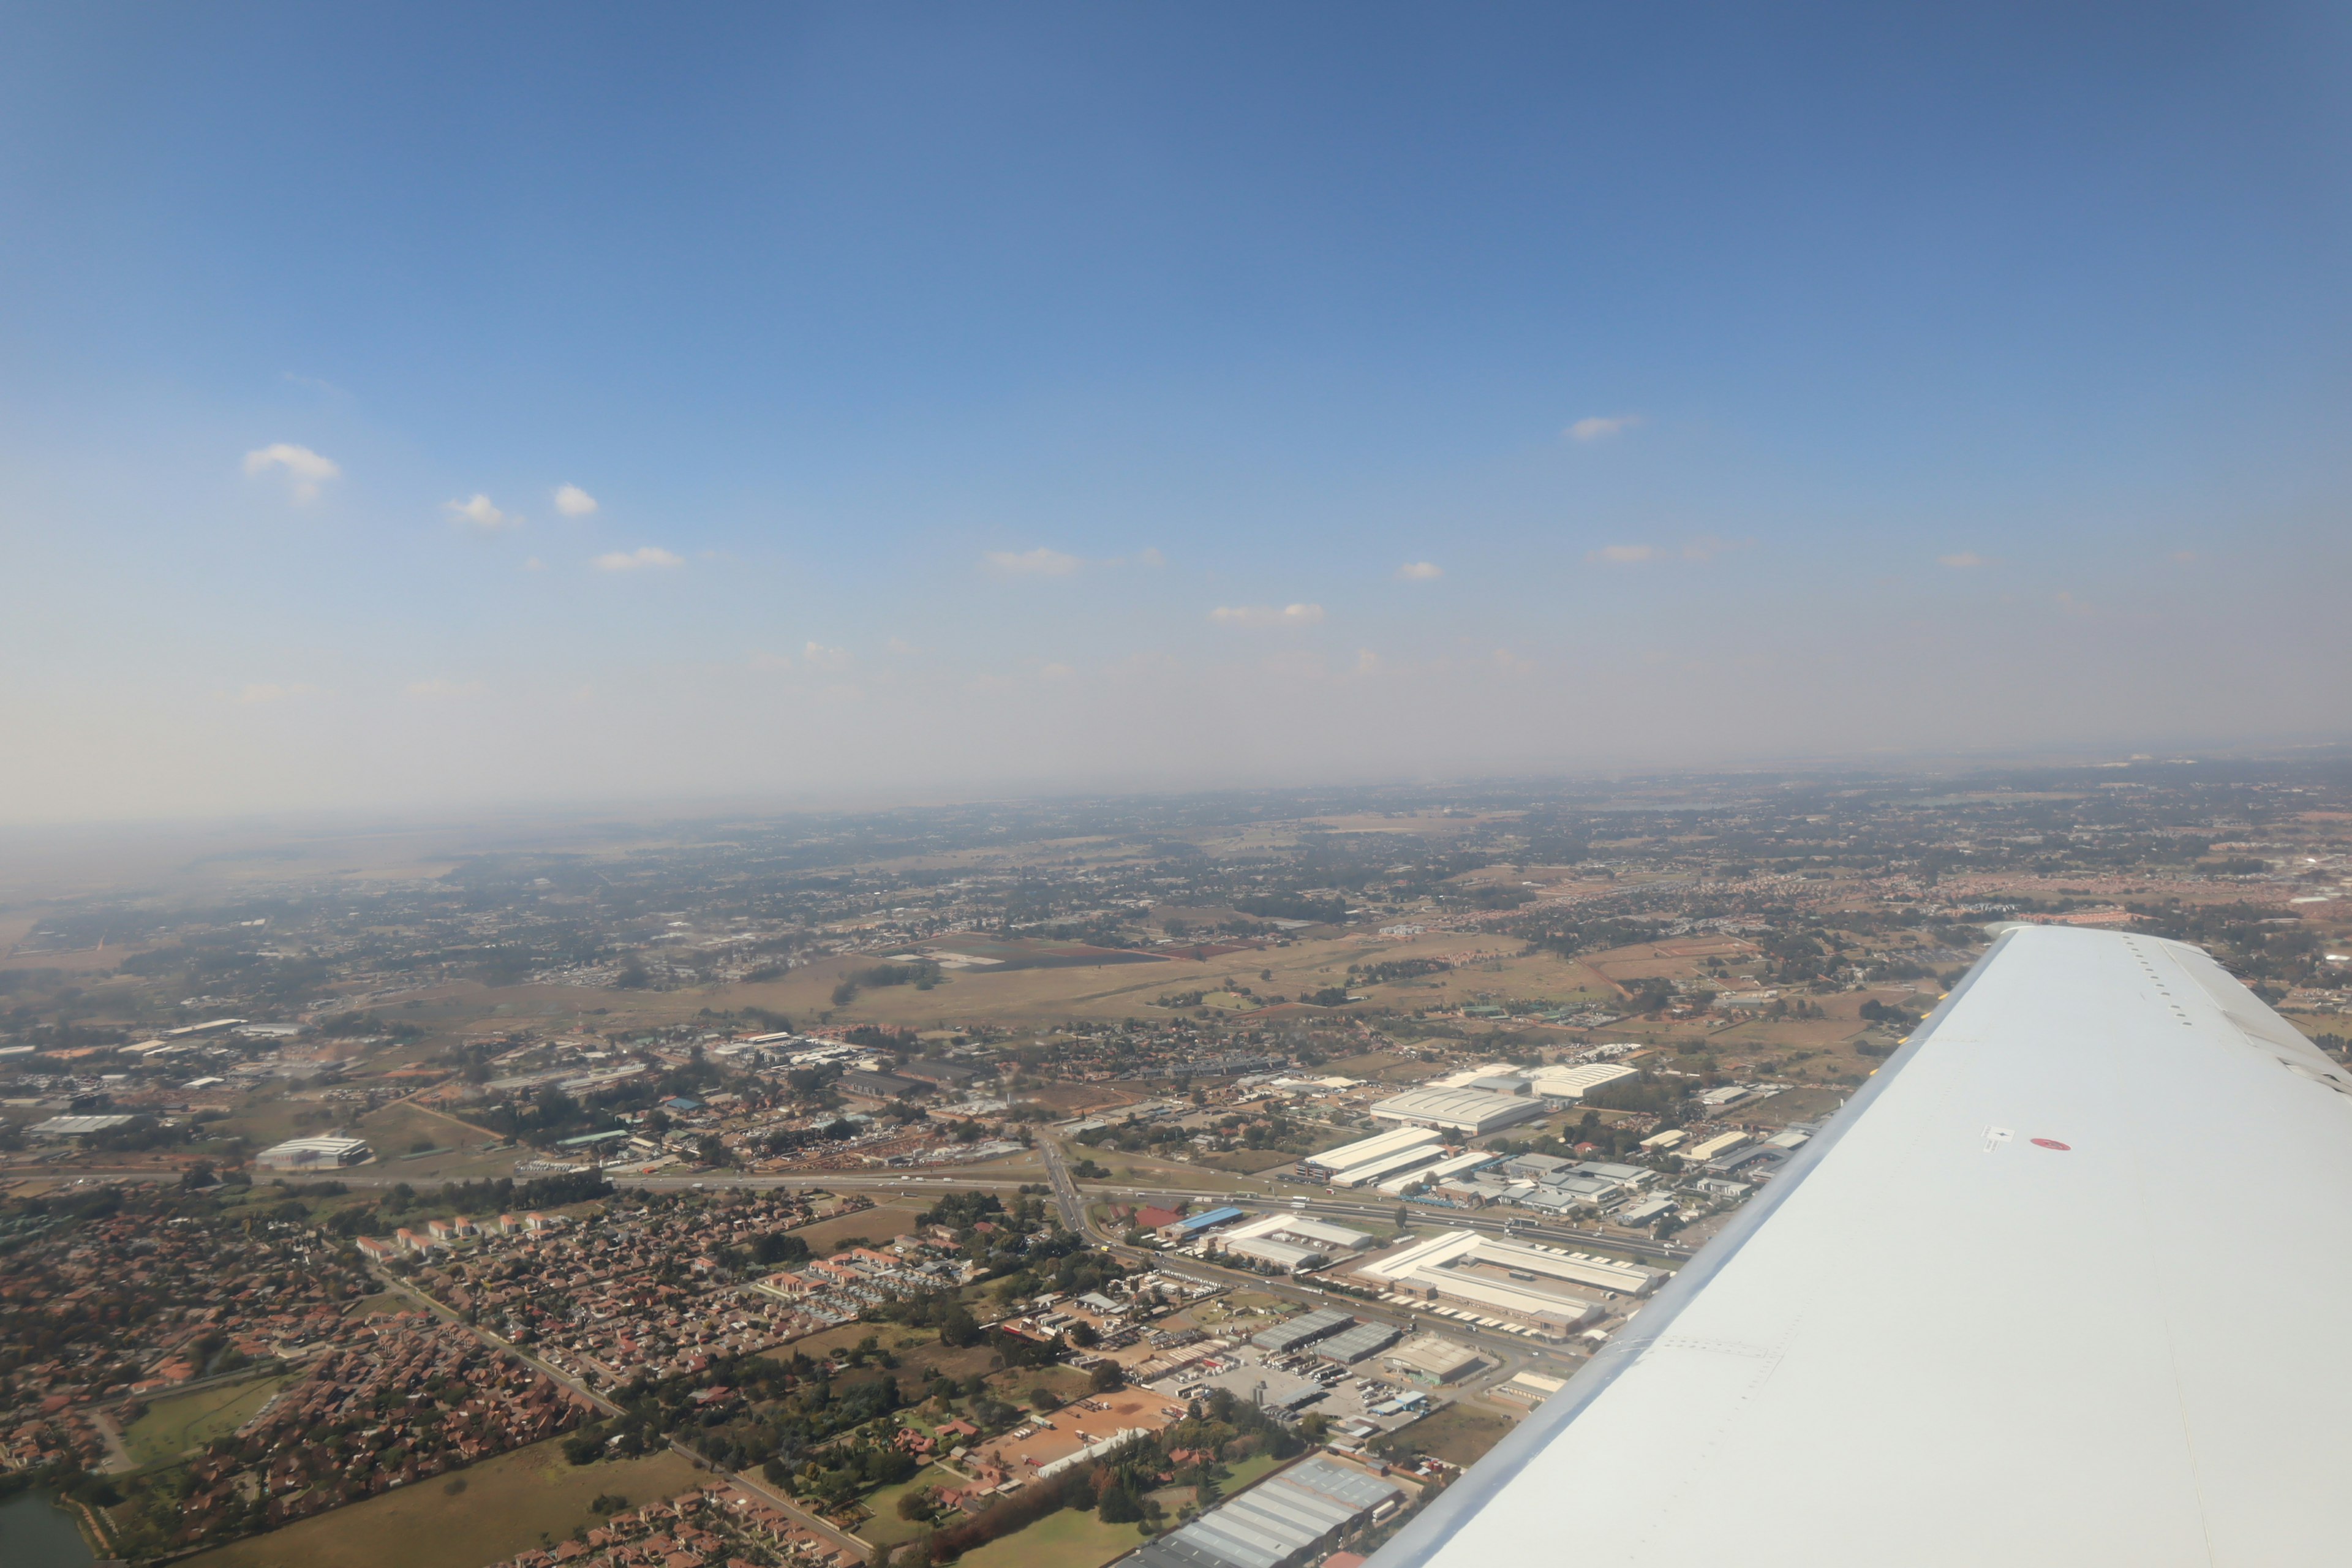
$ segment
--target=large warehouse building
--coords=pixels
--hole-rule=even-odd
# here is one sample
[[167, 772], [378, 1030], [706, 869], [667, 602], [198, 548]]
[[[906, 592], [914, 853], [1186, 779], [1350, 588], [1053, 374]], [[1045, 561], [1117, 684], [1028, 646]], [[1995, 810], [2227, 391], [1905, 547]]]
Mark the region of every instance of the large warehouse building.
[[1315, 1267], [1363, 1249], [1374, 1239], [1369, 1233], [1301, 1215], [1276, 1213], [1226, 1230], [1211, 1238], [1210, 1245], [1219, 1252], [1286, 1271]]
[[1436, 1132], [1422, 1128], [1399, 1128], [1305, 1157], [1299, 1163], [1302, 1169], [1324, 1177], [1337, 1176], [1408, 1150], [1438, 1145], [1443, 1142]]
[[373, 1158], [374, 1152], [365, 1140], [330, 1136], [292, 1139], [265, 1150], [255, 1157], [256, 1165], [264, 1170], [293, 1171], [346, 1167], [360, 1164]]
[[1635, 1265], [1468, 1232], [1454, 1232], [1433, 1237], [1364, 1264], [1353, 1272], [1355, 1279], [1392, 1297], [1442, 1304], [1441, 1310], [1491, 1324], [1506, 1324], [1551, 1338], [1565, 1338], [1608, 1315], [1602, 1299], [1612, 1296], [1637, 1300], [1651, 1294], [1667, 1275]]
[[1458, 1133], [1464, 1136], [1476, 1136], [1543, 1115], [1547, 1108], [1543, 1099], [1530, 1095], [1509, 1095], [1466, 1088], [1414, 1089], [1379, 1102], [1370, 1109], [1376, 1119]]
[[1328, 1551], [1367, 1522], [1391, 1514], [1402, 1500], [1402, 1490], [1395, 1484], [1319, 1454], [1282, 1472], [1169, 1534], [1152, 1541], [1123, 1561], [1136, 1568], [1297, 1568]]

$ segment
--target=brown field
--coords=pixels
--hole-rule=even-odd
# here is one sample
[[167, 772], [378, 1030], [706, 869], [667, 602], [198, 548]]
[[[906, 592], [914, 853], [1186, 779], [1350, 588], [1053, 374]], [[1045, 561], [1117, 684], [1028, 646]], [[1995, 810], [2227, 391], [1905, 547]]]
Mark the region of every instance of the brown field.
[[838, 1249], [845, 1240], [861, 1237], [877, 1245], [915, 1229], [926, 1207], [890, 1204], [822, 1219], [791, 1232], [807, 1243], [813, 1253], [821, 1256]]
[[1410, 1444], [1420, 1451], [1465, 1468], [1475, 1463], [1512, 1429], [1515, 1420], [1482, 1402], [1475, 1405], [1459, 1402], [1448, 1405], [1397, 1431], [1400, 1445]]
[[478, 1568], [601, 1521], [586, 1506], [598, 1494], [618, 1494], [637, 1504], [677, 1494], [710, 1479], [673, 1451], [573, 1468], [562, 1458], [559, 1443], [551, 1440], [189, 1559], [197, 1568]]

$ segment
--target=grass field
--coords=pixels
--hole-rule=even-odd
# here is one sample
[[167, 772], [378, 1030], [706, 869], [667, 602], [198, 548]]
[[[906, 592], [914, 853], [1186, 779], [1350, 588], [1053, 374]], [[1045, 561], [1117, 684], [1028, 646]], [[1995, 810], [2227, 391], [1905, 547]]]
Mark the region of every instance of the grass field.
[[1104, 1524], [1095, 1513], [1066, 1509], [1053, 1513], [1023, 1530], [969, 1552], [959, 1561], [967, 1568], [1097, 1568], [1140, 1545], [1147, 1538], [1135, 1524]]
[[855, 1531], [862, 1539], [886, 1549], [913, 1539], [929, 1529], [929, 1525], [899, 1517], [898, 1502], [907, 1492], [922, 1487], [960, 1486], [969, 1484], [937, 1466], [928, 1466], [906, 1483], [879, 1489], [864, 1500], [872, 1516]]
[[892, 1237], [917, 1228], [923, 1207], [892, 1204], [823, 1219], [791, 1232], [807, 1244], [813, 1254], [823, 1256], [837, 1248], [847, 1238], [863, 1237], [870, 1244], [885, 1244]]
[[231, 1432], [253, 1415], [287, 1380], [274, 1375], [163, 1397], [152, 1403], [147, 1414], [124, 1431], [124, 1445], [135, 1466], [141, 1468], [175, 1459], [183, 1453]]
[[599, 1494], [618, 1494], [637, 1504], [685, 1491], [709, 1479], [688, 1461], [669, 1452], [575, 1468], [562, 1460], [559, 1441], [550, 1441], [200, 1555], [190, 1561], [194, 1568], [479, 1568], [601, 1521], [587, 1506]]

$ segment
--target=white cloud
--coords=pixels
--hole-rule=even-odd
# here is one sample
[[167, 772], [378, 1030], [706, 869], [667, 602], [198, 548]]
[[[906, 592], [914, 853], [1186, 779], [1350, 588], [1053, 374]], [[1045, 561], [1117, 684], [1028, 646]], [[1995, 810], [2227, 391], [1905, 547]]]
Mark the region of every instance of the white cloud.
[[334, 461], [305, 447], [286, 443], [278, 443], [247, 452], [243, 459], [243, 471], [249, 477], [258, 477], [274, 468], [283, 470], [289, 481], [292, 496], [298, 503], [316, 500], [322, 483], [341, 478], [341, 470]]
[[984, 561], [993, 571], [1009, 575], [1061, 577], [1075, 574], [1082, 565], [1081, 558], [1042, 546], [1024, 552], [999, 551], [985, 552]]
[[1685, 543], [1678, 552], [1686, 562], [1704, 563], [1711, 560], [1717, 555], [1744, 548], [1753, 541], [1733, 541], [1712, 535], [1705, 535]]
[[484, 494], [478, 492], [467, 500], [444, 502], [443, 509], [452, 522], [467, 525], [485, 532], [522, 525], [522, 518], [505, 513]]
[[893, 635], [886, 643], [885, 651], [894, 656], [902, 657], [912, 656], [919, 651], [918, 647], [903, 637]]
[[1640, 425], [1642, 421], [1639, 416], [1622, 415], [1608, 416], [1591, 416], [1580, 419], [1570, 426], [1565, 433], [1570, 439], [1586, 443], [1611, 438]]
[[812, 640], [804, 646], [804, 658], [811, 667], [820, 670], [839, 671], [847, 668], [852, 661], [853, 657], [847, 649], [836, 647], [829, 647]]
[[590, 563], [595, 569], [610, 572], [623, 572], [651, 568], [674, 568], [684, 564], [683, 558], [664, 549], [648, 545], [631, 552], [614, 551], [593, 557]]
[[486, 685], [478, 679], [464, 680], [435, 679], [409, 683], [404, 689], [409, 698], [425, 700], [458, 700], [480, 695], [487, 690]]
[[1373, 650], [1365, 648], [1358, 650], [1353, 672], [1360, 676], [1369, 677], [1380, 673], [1382, 668], [1381, 660]]
[[579, 487], [568, 483], [560, 487], [554, 493], [554, 503], [559, 512], [567, 517], [585, 517], [599, 510], [599, 504], [593, 497]]
[[1655, 547], [1644, 544], [1613, 544], [1595, 550], [1588, 555], [1588, 561], [1610, 564], [1634, 564], [1648, 562], [1656, 558], [1659, 552]]
[[1960, 570], [1979, 568], [1991, 563], [1988, 558], [1973, 552], [1964, 552], [1937, 556], [1937, 563], [1947, 568]]
[[242, 705], [263, 705], [316, 695], [320, 689], [316, 686], [305, 683], [262, 682], [247, 684], [239, 692], [236, 700]]
[[1165, 566], [1165, 558], [1162, 552], [1155, 547], [1147, 547], [1141, 551], [1137, 558], [1139, 564], [1151, 569], [1160, 569]]
[[1073, 666], [1059, 662], [1051, 662], [1042, 666], [1039, 672], [1042, 678], [1050, 680], [1061, 681], [1073, 679], [1076, 672]]
[[1443, 569], [1433, 563], [1423, 561], [1402, 564], [1397, 570], [1395, 575], [1400, 581], [1413, 582], [1429, 582], [1440, 579], [1444, 574]]
[[1278, 608], [1267, 605], [1220, 606], [1210, 611], [1210, 618], [1216, 623], [1247, 626], [1306, 626], [1318, 624], [1325, 619], [1324, 607], [1315, 604], [1294, 604]]
[[1516, 675], [1529, 672], [1534, 667], [1532, 661], [1507, 648], [1498, 647], [1494, 650], [1491, 657], [1496, 666], [1504, 672]]
[[537, 572], [545, 570], [545, 564], [542, 559], [535, 555], [526, 559], [524, 565], [525, 569], [529, 571]]

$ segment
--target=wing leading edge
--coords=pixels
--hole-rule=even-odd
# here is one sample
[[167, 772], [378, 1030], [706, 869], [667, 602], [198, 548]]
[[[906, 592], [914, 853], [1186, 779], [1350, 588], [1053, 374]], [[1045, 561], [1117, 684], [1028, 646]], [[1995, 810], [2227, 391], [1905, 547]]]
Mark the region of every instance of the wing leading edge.
[[2034, 926], [2010, 931], [1826, 1130], [1565, 1387], [1385, 1547], [1370, 1568], [1496, 1568], [1497, 1564], [2337, 1564], [2352, 1551], [2352, 1373], [2336, 1350], [2352, 1267], [2352, 1079], [2196, 948], [2132, 934]]

